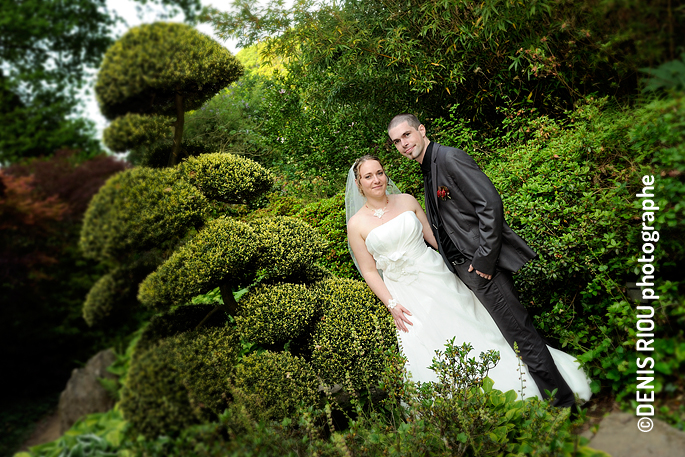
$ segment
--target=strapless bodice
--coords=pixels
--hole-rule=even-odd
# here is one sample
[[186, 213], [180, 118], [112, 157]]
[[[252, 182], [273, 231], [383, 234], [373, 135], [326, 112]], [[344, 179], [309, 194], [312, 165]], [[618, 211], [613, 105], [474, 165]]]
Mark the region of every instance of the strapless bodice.
[[405, 211], [393, 219], [382, 225], [373, 229], [367, 236], [365, 243], [368, 250], [374, 257], [378, 269], [382, 270], [385, 278], [396, 281], [402, 280], [412, 282], [416, 277], [419, 271], [415, 261], [426, 252], [427, 247], [424, 242], [421, 223], [413, 211]]

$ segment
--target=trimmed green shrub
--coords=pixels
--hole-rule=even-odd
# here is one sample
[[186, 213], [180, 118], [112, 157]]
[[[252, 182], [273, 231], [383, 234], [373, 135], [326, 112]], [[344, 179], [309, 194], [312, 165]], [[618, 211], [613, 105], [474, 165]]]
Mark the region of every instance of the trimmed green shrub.
[[126, 419], [130, 421], [135, 431], [151, 438], [160, 435], [176, 435], [183, 429], [192, 424], [214, 419], [226, 408], [230, 374], [242, 351], [235, 326], [229, 324], [217, 325], [220, 320], [216, 319], [209, 326], [179, 334], [177, 328], [187, 328], [188, 321], [183, 319], [195, 315], [196, 320], [201, 315], [195, 311], [207, 310], [210, 306], [186, 306], [182, 312], [174, 312], [158, 318], [145, 330], [134, 351], [127, 379], [121, 393], [121, 407]]
[[272, 345], [278, 343], [284, 343], [300, 336], [309, 325], [316, 311], [317, 303], [313, 294], [306, 286], [298, 284], [277, 284], [256, 287], [240, 300], [240, 312], [235, 318], [241, 337], [245, 340], [260, 344]]
[[120, 173], [109, 179], [92, 200], [85, 215], [80, 240], [80, 247], [85, 257], [102, 260], [123, 257], [137, 251], [142, 251], [176, 238], [183, 236], [190, 227], [202, 225], [209, 209], [206, 198], [193, 186], [184, 180], [179, 179], [176, 170], [156, 170], [145, 168], [135, 168]]
[[131, 28], [106, 52], [96, 82], [95, 91], [103, 115], [109, 119], [132, 112], [176, 115], [175, 99], [178, 93], [182, 93], [185, 100], [184, 111], [198, 108], [213, 95], [242, 75], [242, 66], [229, 51], [217, 42], [186, 24], [158, 22]]
[[256, 162], [243, 157], [227, 153], [212, 153], [189, 158], [182, 162], [178, 168], [181, 175], [189, 182], [197, 187], [209, 199], [230, 203], [243, 203], [250, 199], [254, 199], [266, 192], [271, 188], [273, 181], [271, 174], [263, 167]]
[[137, 290], [134, 286], [155, 269], [160, 264], [159, 251], [153, 250], [133, 257], [128, 263], [116, 267], [97, 281], [88, 293], [82, 311], [84, 320], [91, 326], [99, 324], [106, 320], [111, 323], [114, 318], [120, 318], [138, 308], [138, 302], [136, 298]]
[[118, 305], [130, 295], [131, 288], [127, 277], [120, 275], [116, 270], [103, 276], [95, 283], [86, 296], [86, 300], [83, 306], [83, 317], [87, 324], [91, 326], [101, 322], [109, 316]]
[[[135, 347], [133, 358], [136, 358], [138, 354], [143, 354], [149, 349], [155, 346], [161, 340], [173, 337], [186, 331], [190, 328], [194, 328], [214, 309], [214, 305], [202, 304], [188, 305], [177, 307], [170, 311], [152, 316], [149, 322], [145, 327]], [[219, 327], [224, 325], [227, 321], [226, 316], [221, 313], [215, 313], [202, 325], [205, 327]]]
[[325, 242], [316, 230], [304, 222], [295, 218], [282, 216], [251, 222], [255, 236], [259, 239], [261, 246], [259, 251], [258, 260], [260, 268], [264, 269], [267, 277], [276, 278], [285, 278], [302, 269], [309, 267], [320, 257], [325, 247]]
[[133, 113], [129, 113], [113, 120], [103, 132], [103, 141], [108, 148], [115, 152], [125, 152], [129, 150], [143, 146], [148, 146], [161, 139], [169, 138], [173, 138], [173, 122], [171, 118], [163, 116], [150, 116]]
[[199, 422], [188, 399], [188, 391], [181, 381], [179, 372], [172, 362], [172, 354], [173, 348], [169, 341], [164, 341], [132, 359], [128, 376], [121, 393], [120, 407], [124, 416], [131, 424], [134, 431], [150, 439], [162, 435], [175, 435], [185, 428]]
[[173, 358], [173, 363], [178, 371], [181, 382], [188, 391], [188, 399], [195, 412], [196, 416], [204, 420], [213, 420], [226, 409], [227, 405], [229, 388], [229, 378], [240, 355], [241, 349], [240, 340], [235, 326], [227, 324], [221, 327], [209, 328], [204, 327], [198, 330], [190, 331], [174, 337], [171, 343], [174, 349]]
[[234, 379], [234, 400], [244, 404], [253, 417], [268, 420], [280, 420], [295, 413], [299, 405], [307, 407], [317, 404], [319, 396], [318, 391], [319, 382], [315, 373], [310, 364], [303, 359], [292, 355], [287, 352], [277, 352], [265, 351], [245, 356], [236, 368]]
[[398, 347], [394, 322], [387, 309], [364, 282], [349, 279], [333, 278], [318, 283], [313, 289], [323, 309], [323, 315], [317, 323], [311, 340], [312, 364], [319, 375], [326, 383], [333, 384], [340, 383], [350, 390], [362, 389], [376, 385], [385, 366], [383, 354], [385, 350]]
[[211, 221], [195, 236], [186, 244], [174, 252], [170, 258], [140, 284], [138, 298], [142, 303], [151, 308], [162, 310], [188, 301], [194, 296], [210, 291], [225, 282], [242, 285], [253, 277], [257, 252], [259, 245], [253, 241], [256, 237], [252, 228], [248, 225], [232, 219], [222, 217]]

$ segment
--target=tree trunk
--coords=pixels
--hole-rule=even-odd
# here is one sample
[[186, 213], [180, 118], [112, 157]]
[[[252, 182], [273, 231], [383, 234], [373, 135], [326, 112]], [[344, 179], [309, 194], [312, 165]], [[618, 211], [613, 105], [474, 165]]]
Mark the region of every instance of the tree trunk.
[[175, 96], [175, 102], [177, 119], [174, 125], [175, 129], [174, 134], [174, 142], [172, 151], [169, 157], [168, 164], [169, 168], [175, 166], [179, 161], [181, 157], [184, 122], [184, 96], [178, 91]]
[[224, 304], [217, 306], [205, 316], [201, 322], [194, 328], [199, 329], [210, 317], [218, 311], [224, 311], [232, 316], [236, 315], [238, 306], [231, 289], [230, 284], [224, 284], [220, 286], [220, 290], [222, 298]]
[[232, 316], [236, 315], [238, 309], [238, 305], [233, 295], [232, 289], [228, 283], [220, 285], [220, 290], [223, 301], [228, 313]]

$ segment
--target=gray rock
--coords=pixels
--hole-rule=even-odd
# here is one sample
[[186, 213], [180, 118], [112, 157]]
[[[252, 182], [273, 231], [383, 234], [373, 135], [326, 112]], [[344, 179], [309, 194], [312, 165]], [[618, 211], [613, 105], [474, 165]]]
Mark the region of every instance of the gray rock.
[[606, 452], [613, 457], [664, 457], [685, 456], [685, 432], [681, 431], [658, 419], [653, 419], [653, 428], [648, 432], [643, 432], [638, 429], [638, 417], [624, 412], [613, 412], [604, 418], [599, 425], [598, 432], [594, 435], [590, 429], [581, 434], [590, 440], [589, 447]]
[[115, 401], [101, 385], [97, 378], [106, 378], [115, 379], [116, 376], [108, 372], [107, 368], [113, 363], [116, 357], [111, 348], [99, 352], [89, 360], [84, 368], [74, 369], [65, 389], [61, 394], [58, 407], [58, 412], [60, 424], [60, 435], [70, 428], [78, 419], [87, 414], [99, 412], [106, 412], [114, 406]]

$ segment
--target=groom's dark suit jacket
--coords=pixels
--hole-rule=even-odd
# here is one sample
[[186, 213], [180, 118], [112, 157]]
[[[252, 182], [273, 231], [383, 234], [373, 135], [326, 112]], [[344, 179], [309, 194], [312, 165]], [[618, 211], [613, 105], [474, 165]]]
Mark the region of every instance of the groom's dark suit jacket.
[[[502, 201], [492, 182], [479, 168], [473, 159], [462, 150], [433, 143], [431, 162], [432, 189], [425, 189], [426, 198], [433, 198], [442, 219], [443, 227], [458, 250], [470, 261], [473, 268], [486, 274], [494, 274], [496, 267], [513, 272], [517, 271], [528, 261], [538, 256], [507, 224], [504, 220]], [[431, 214], [430, 205], [426, 204], [427, 214], [437, 240], [441, 239], [436, 230], [438, 214]], [[437, 189], [442, 186], [448, 187], [449, 198], [437, 199]], [[444, 249], [439, 249], [448, 267], [455, 273], [451, 260], [446, 257]]]

